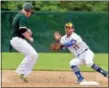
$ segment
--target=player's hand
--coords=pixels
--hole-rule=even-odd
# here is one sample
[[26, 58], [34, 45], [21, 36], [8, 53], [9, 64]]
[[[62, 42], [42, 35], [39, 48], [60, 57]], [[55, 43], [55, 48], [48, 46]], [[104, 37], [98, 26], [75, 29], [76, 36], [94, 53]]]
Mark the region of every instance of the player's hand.
[[55, 40], [59, 41], [61, 37], [61, 35], [57, 30], [54, 34], [54, 36]]
[[21, 34], [28, 40], [33, 43], [34, 39], [32, 38], [28, 32], [28, 31], [25, 32]]
[[34, 39], [32, 37], [28, 40], [32, 43], [34, 42]]
[[50, 46], [50, 49], [53, 51], [59, 51], [61, 48], [62, 44], [59, 42], [55, 42], [57, 41], [53, 42]]
[[27, 31], [28, 32], [30, 36], [32, 36], [32, 32], [29, 28]]

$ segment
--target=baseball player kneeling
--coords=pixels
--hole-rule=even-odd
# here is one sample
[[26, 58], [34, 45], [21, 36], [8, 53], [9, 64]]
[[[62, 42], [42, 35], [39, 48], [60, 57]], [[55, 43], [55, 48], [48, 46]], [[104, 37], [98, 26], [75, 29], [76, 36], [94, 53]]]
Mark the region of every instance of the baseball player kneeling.
[[54, 51], [56, 51], [63, 48], [68, 48], [68, 50], [72, 53], [70, 54], [74, 54], [75, 58], [71, 60], [69, 64], [71, 68], [77, 77], [77, 79], [78, 81], [76, 82], [80, 83], [84, 81], [85, 80], [80, 71], [78, 67], [79, 66], [83, 64], [85, 64], [90, 67], [96, 71], [100, 73], [105, 77], [108, 77], [108, 73], [105, 71], [100, 67], [96, 64], [95, 64], [93, 60], [94, 58], [94, 54], [90, 48], [88, 46], [81, 38], [79, 35], [74, 32], [74, 28], [73, 24], [69, 22], [69, 24], [68, 22], [65, 26], [65, 30], [66, 34], [64, 36], [60, 36], [62, 35], [58, 32], [55, 32], [54, 35], [55, 40], [56, 40], [55, 42], [51, 44], [51, 49]]

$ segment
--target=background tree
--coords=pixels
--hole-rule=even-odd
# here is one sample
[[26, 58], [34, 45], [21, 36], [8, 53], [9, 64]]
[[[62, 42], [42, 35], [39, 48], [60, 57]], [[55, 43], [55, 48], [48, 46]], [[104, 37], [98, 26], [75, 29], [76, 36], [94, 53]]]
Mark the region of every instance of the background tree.
[[[40, 11], [108, 11], [108, 2], [106, 1], [27, 1], [31, 3], [32, 3], [35, 9], [35, 10]], [[25, 1], [2, 1], [1, 4], [1, 8], [2, 10], [6, 10], [10, 11], [19, 10], [21, 9], [24, 2], [27, 2]]]

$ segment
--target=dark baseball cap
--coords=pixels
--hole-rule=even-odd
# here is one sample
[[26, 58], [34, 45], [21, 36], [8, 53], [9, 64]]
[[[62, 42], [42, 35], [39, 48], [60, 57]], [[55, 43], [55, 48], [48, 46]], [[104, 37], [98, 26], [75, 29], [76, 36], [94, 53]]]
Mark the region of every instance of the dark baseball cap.
[[27, 11], [32, 11], [30, 12], [34, 13], [34, 8], [32, 4], [30, 3], [24, 3], [22, 7], [24, 8], [22, 9], [25, 9]]

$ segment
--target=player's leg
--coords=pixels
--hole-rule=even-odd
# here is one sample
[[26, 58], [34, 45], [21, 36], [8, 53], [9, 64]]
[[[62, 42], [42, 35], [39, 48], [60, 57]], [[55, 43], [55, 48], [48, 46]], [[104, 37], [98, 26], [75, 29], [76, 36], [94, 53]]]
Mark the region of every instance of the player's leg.
[[[36, 55], [36, 59], [34, 58], [35, 59], [32, 58], [28, 55], [26, 55], [22, 62], [21, 62], [16, 70], [16, 73], [21, 75], [20, 76], [20, 77], [23, 81], [28, 82], [27, 78], [32, 71], [32, 69], [35, 63], [36, 63], [37, 57]], [[34, 56], [35, 56], [35, 55], [34, 54]]]
[[37, 53], [31, 45], [26, 41], [20, 38], [15, 38], [11, 40], [11, 45], [18, 51], [24, 54], [25, 54], [25, 56], [23, 60], [19, 66], [18, 67], [16, 71], [18, 74], [24, 74], [25, 77], [27, 77], [31, 72], [34, 65], [35, 64], [38, 57], [38, 54]]
[[75, 74], [77, 78], [78, 82], [79, 83], [84, 80], [84, 78], [81, 73], [78, 66], [80, 66], [80, 65], [85, 63], [81, 60], [77, 58], [76, 58], [72, 60], [71, 60], [69, 64], [71, 68]]
[[98, 65], [94, 63], [93, 58], [94, 60], [94, 54], [91, 50], [87, 50], [89, 51], [85, 52], [85, 64], [89, 67], [90, 67], [96, 71], [100, 73], [105, 77], [109, 76], [108, 75], [108, 73], [99, 66]]
[[19, 65], [17, 69], [16, 68], [16, 73], [20, 74], [24, 74], [25, 78], [26, 77], [31, 73], [33, 67], [36, 62], [38, 55], [36, 54], [32, 55], [34, 56], [33, 59], [31, 55], [26, 55], [22, 61]]

